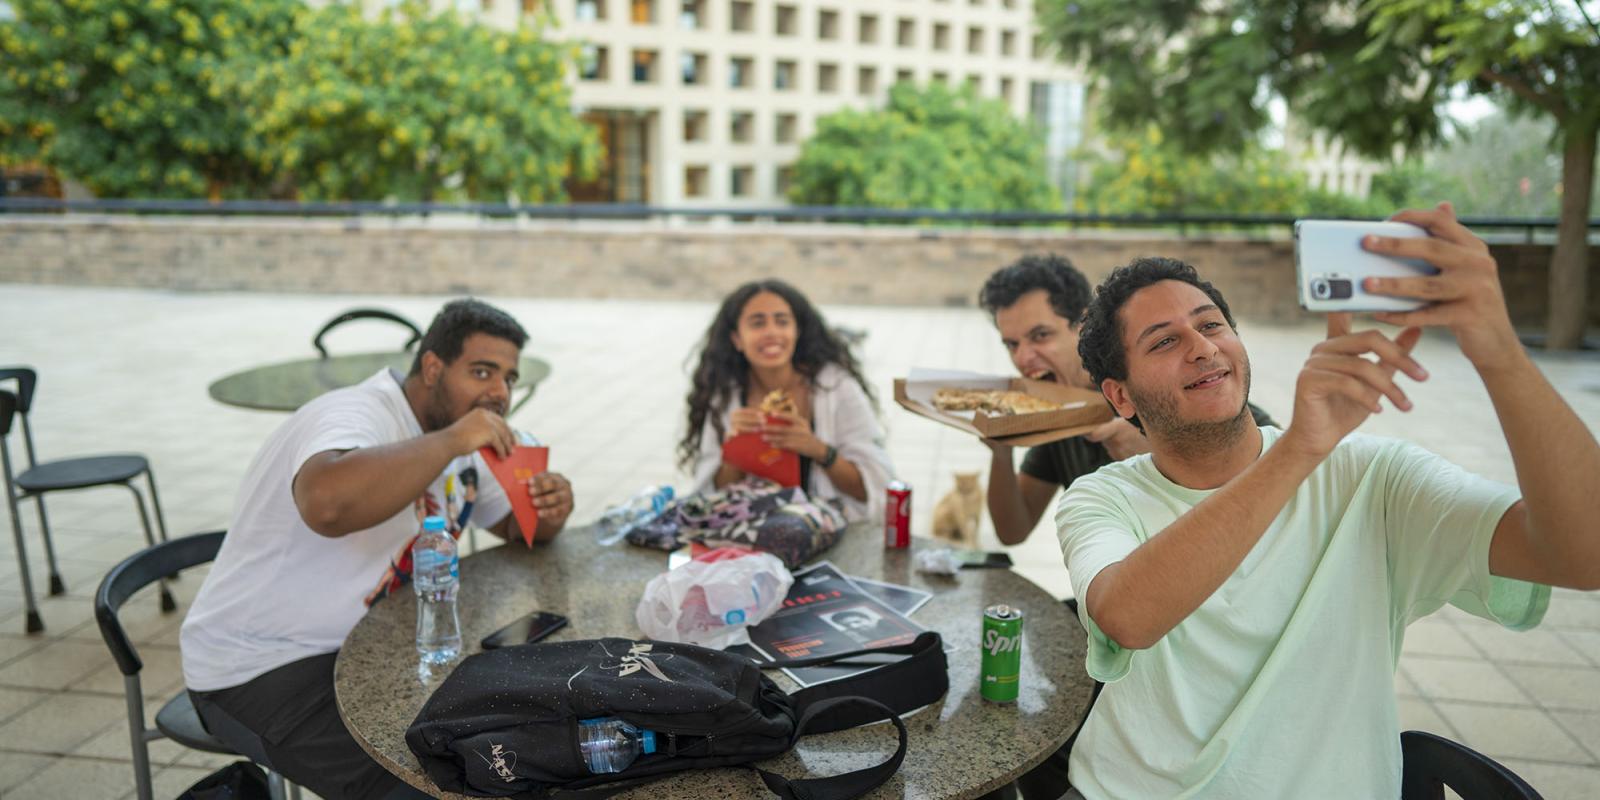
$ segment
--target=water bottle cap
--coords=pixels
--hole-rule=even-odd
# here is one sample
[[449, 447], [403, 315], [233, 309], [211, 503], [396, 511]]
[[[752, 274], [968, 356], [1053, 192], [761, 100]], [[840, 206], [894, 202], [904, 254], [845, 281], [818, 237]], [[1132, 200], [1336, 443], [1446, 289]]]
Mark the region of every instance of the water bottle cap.
[[424, 519], [422, 528], [426, 531], [444, 531], [446, 527], [444, 518], [439, 516], [428, 516]]
[[662, 487], [661, 493], [664, 499], [669, 500], [673, 499], [675, 495], [674, 489], [670, 484]]
[[656, 735], [654, 731], [646, 730], [640, 730], [642, 751], [645, 754], [651, 754], [656, 752]]

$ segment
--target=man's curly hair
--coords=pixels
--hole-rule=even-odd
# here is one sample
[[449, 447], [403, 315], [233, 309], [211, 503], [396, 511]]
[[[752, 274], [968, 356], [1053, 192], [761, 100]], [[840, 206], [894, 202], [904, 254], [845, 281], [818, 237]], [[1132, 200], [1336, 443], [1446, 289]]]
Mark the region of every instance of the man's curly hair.
[[1163, 257], [1140, 257], [1126, 265], [1116, 268], [1097, 289], [1086, 311], [1081, 328], [1078, 348], [1080, 357], [1095, 386], [1099, 386], [1109, 377], [1123, 382], [1127, 377], [1127, 360], [1124, 348], [1122, 326], [1118, 316], [1120, 310], [1137, 291], [1161, 281], [1176, 280], [1199, 288], [1219, 308], [1231, 328], [1238, 329], [1226, 300], [1211, 283], [1200, 279], [1194, 267], [1175, 259]]

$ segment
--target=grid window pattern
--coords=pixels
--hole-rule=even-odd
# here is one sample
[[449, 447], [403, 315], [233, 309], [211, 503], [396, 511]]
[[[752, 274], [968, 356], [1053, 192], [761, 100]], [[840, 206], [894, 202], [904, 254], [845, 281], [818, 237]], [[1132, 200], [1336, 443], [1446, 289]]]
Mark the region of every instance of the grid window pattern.
[[818, 65], [817, 91], [824, 93], [834, 93], [838, 91], [838, 77], [839, 69], [836, 64], [824, 63]]
[[733, 113], [730, 119], [730, 140], [735, 143], [751, 143], [754, 138], [754, 113], [742, 111]]
[[753, 84], [753, 74], [754, 68], [753, 59], [746, 57], [732, 57], [729, 63], [729, 87], [734, 88], [750, 88]]
[[656, 68], [659, 54], [654, 50], [633, 50], [632, 80], [636, 84], [646, 84], [656, 82]]
[[795, 142], [797, 137], [798, 121], [797, 115], [792, 113], [780, 113], [775, 116], [774, 135], [774, 141], [779, 144], [790, 144]]
[[733, 167], [730, 173], [730, 195], [737, 198], [749, 196], [752, 192], [754, 180], [754, 167], [746, 165]]
[[709, 184], [709, 167], [702, 165], [685, 166], [683, 188], [685, 196], [691, 198], [702, 198], [708, 196]]
[[861, 14], [858, 20], [858, 40], [860, 44], [872, 45], [878, 43], [878, 16], [870, 14]]
[[876, 94], [878, 86], [877, 72], [876, 68], [868, 66], [858, 68], [857, 81], [857, 93], [862, 96], [869, 97]]
[[689, 143], [698, 143], [707, 141], [708, 113], [702, 110], [686, 110], [683, 116], [683, 141]]
[[730, 6], [730, 29], [735, 32], [754, 32], [754, 3], [746, 0], [734, 0]]
[[824, 9], [819, 11], [817, 35], [818, 39], [826, 41], [837, 40], [839, 33], [839, 15], [836, 11]]

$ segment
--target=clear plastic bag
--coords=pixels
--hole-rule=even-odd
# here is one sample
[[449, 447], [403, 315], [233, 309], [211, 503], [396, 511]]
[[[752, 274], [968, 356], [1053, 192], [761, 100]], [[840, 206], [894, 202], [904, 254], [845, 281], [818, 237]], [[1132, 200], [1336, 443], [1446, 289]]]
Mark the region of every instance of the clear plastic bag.
[[691, 643], [714, 648], [748, 643], [747, 627], [759, 623], [779, 609], [794, 579], [781, 560], [772, 554], [735, 548], [718, 548], [695, 558], [688, 563], [658, 575], [648, 583], [636, 611], [637, 623], [646, 636], [658, 640]]

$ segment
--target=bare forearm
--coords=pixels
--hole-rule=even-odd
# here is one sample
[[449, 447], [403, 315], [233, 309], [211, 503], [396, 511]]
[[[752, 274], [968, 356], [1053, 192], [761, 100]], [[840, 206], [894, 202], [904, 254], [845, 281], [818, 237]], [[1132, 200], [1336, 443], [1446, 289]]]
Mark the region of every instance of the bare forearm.
[[335, 453], [321, 453], [307, 461], [296, 478], [293, 489], [296, 504], [302, 517], [313, 530], [324, 536], [339, 537], [375, 526], [394, 516], [416, 500], [459, 453], [459, 448], [447, 431], [438, 431], [405, 442]]
[[1530, 553], [1541, 561], [1542, 571], [1560, 585], [1587, 587], [1600, 586], [1600, 493], [1594, 490], [1594, 477], [1600, 474], [1600, 443], [1527, 356], [1520, 352], [1504, 368], [1479, 370], [1503, 428], [1525, 505]]
[[824, 470], [830, 482], [842, 493], [858, 501], [867, 502], [867, 494], [866, 487], [859, 468], [852, 462], [840, 458], [831, 466]]
[[1248, 468], [1116, 564], [1104, 568], [1092, 581], [1085, 599], [1089, 613], [1101, 630], [1123, 647], [1139, 650], [1153, 645], [1209, 598], [1234, 572], [1319, 460], [1284, 447], [1281, 441]]
[[1030, 514], [1013, 463], [1012, 448], [993, 448], [986, 498], [987, 504], [997, 537], [1003, 545], [1017, 544], [1026, 539], [1038, 521], [1038, 512]]

